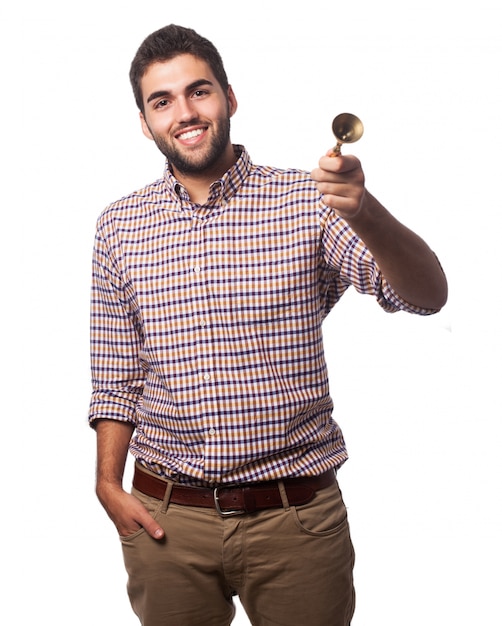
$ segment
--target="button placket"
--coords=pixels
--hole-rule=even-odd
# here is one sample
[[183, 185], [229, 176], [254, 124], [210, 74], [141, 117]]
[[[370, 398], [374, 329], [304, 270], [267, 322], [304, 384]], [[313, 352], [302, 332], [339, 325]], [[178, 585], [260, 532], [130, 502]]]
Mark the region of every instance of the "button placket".
[[191, 271], [193, 290], [194, 295], [192, 307], [194, 335], [194, 354], [198, 377], [200, 381], [199, 390], [199, 399], [200, 413], [206, 438], [206, 445], [215, 445], [218, 431], [218, 426], [216, 416], [205, 414], [205, 410], [211, 406], [212, 384], [215, 378], [213, 354], [214, 350], [211, 340], [211, 314], [209, 306], [210, 301], [207, 283], [208, 277], [206, 260], [205, 230], [206, 220], [198, 219], [193, 221], [192, 234], [192, 240], [193, 244], [191, 262]]

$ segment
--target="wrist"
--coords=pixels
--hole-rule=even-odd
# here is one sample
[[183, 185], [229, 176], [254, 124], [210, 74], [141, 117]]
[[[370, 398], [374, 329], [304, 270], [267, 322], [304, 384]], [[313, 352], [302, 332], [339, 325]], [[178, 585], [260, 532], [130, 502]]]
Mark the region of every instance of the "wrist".
[[114, 479], [111, 480], [107, 478], [102, 477], [98, 477], [95, 490], [97, 496], [99, 500], [102, 504], [107, 501], [115, 495], [123, 493], [124, 491], [121, 481]]

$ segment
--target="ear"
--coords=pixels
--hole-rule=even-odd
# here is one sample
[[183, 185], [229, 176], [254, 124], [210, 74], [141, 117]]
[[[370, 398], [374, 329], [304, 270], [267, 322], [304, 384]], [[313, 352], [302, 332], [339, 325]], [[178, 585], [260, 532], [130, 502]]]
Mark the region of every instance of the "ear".
[[139, 115], [143, 134], [149, 139], [153, 140], [153, 137], [151, 133], [145, 118], [142, 112], [140, 112]]
[[232, 87], [229, 85], [227, 94], [229, 106], [229, 116], [232, 117], [236, 111], [238, 106], [237, 100], [233, 91]]

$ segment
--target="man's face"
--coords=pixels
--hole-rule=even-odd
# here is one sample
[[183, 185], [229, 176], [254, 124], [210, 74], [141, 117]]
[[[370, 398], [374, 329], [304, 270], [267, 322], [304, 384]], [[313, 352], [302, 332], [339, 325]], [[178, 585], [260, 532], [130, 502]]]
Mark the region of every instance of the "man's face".
[[225, 94], [206, 62], [188, 54], [183, 54], [168, 61], [155, 63], [148, 68], [141, 81], [144, 106], [144, 113], [140, 115], [144, 134], [155, 141], [156, 145], [169, 161], [174, 171], [186, 175], [195, 175], [221, 169], [220, 175], [230, 166], [234, 159], [230, 138], [230, 118], [238, 107], [231, 87]]

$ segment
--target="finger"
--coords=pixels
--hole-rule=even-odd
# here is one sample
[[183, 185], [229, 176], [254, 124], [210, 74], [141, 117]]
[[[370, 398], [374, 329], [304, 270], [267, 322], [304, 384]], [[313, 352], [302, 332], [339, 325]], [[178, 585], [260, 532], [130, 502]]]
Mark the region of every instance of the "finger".
[[157, 540], [164, 538], [165, 532], [158, 523], [149, 515], [146, 519], [142, 520], [141, 524], [147, 533], [153, 538]]
[[337, 157], [333, 158], [327, 157], [322, 157], [319, 161], [319, 167], [315, 168], [311, 173], [312, 179], [317, 182], [328, 182], [335, 183], [354, 182], [364, 184], [364, 174], [359, 160], [356, 157], [349, 156], [345, 157]]
[[322, 183], [331, 184], [346, 184], [348, 181], [348, 176], [346, 172], [340, 173], [331, 170], [329, 171], [320, 167], [313, 169], [311, 175], [312, 179], [318, 184]]
[[319, 161], [319, 167], [323, 170], [334, 173], [345, 173], [350, 172], [353, 170], [360, 169], [361, 164], [358, 158], [353, 155], [341, 155], [333, 157], [328, 155], [322, 157]]
[[152, 538], [157, 539], [162, 539], [165, 535], [164, 531], [160, 525], [141, 504], [139, 508], [135, 511], [134, 518], [135, 522], [141, 526]]
[[354, 191], [353, 187], [347, 184], [343, 183], [337, 183], [330, 181], [326, 182], [318, 182], [317, 187], [321, 194], [326, 195], [330, 195], [349, 198], [357, 195]]
[[358, 207], [357, 202], [353, 198], [330, 194], [323, 194], [323, 202], [328, 206], [335, 210], [339, 215], [343, 217], [350, 216], [356, 212]]

